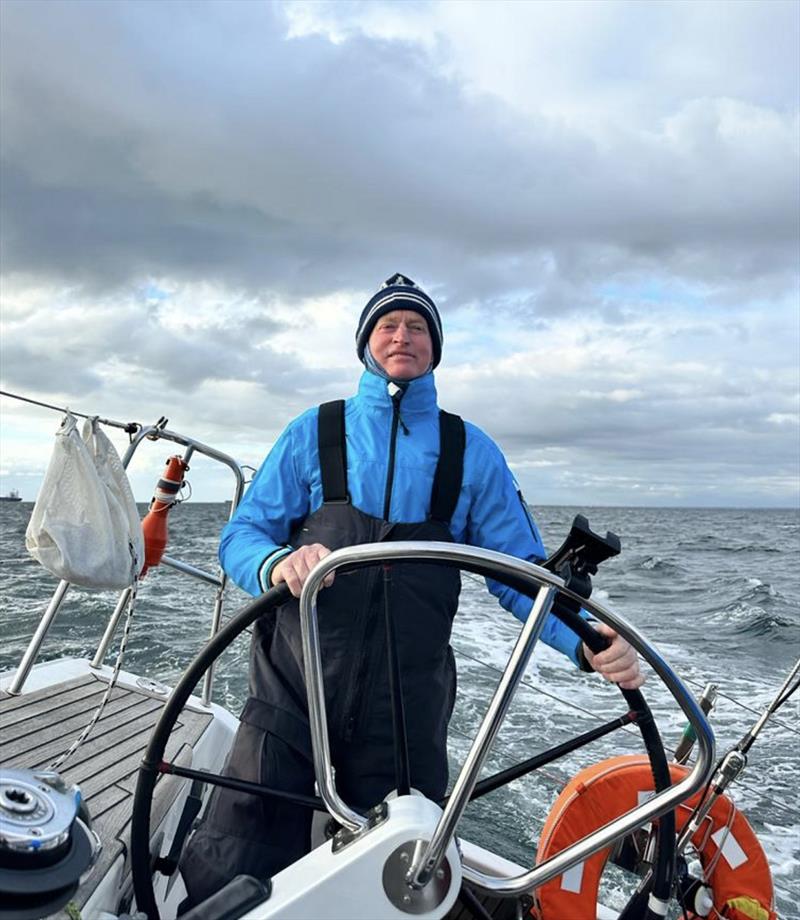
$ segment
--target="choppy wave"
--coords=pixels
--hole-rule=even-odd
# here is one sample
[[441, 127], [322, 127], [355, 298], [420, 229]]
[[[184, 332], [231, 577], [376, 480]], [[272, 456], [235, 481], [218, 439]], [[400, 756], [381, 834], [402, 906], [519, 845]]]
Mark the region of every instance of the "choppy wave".
[[660, 575], [674, 575], [681, 572], [681, 566], [673, 562], [655, 555], [649, 555], [644, 557], [633, 566], [648, 572], [654, 572]]
[[797, 625], [785, 619], [771, 615], [757, 607], [745, 606], [740, 610], [731, 611], [732, 620], [738, 621], [735, 626], [735, 633], [762, 637], [773, 636], [776, 638], [783, 637], [788, 638], [788, 634], [800, 635]]
[[781, 638], [787, 642], [800, 634], [800, 624], [797, 617], [793, 616], [787, 599], [772, 584], [757, 577], [749, 577], [745, 579], [738, 578], [723, 586], [714, 598], [706, 598], [696, 611], [709, 623], [740, 635]]
[[750, 590], [745, 596], [754, 598], [758, 597], [771, 598], [776, 598], [780, 596], [778, 592], [771, 584], [766, 583], [755, 577], [748, 577], [746, 582]]
[[725, 538], [713, 535], [706, 535], [689, 541], [682, 540], [677, 543], [677, 548], [681, 553], [710, 552], [715, 553], [780, 554], [783, 550], [779, 547], [766, 545], [762, 543], [752, 543], [748, 542], [732, 543]]

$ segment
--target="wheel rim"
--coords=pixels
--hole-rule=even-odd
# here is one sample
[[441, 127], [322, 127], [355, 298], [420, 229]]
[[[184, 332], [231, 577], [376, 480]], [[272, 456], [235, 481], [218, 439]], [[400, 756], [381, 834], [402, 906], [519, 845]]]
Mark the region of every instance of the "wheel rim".
[[[290, 593], [287, 586], [282, 584], [258, 598], [233, 617], [206, 645], [190, 664], [175, 687], [152, 734], [139, 769], [131, 822], [131, 864], [137, 909], [145, 913], [150, 920], [161, 920], [154, 894], [150, 852], [150, 820], [153, 794], [165, 748], [171, 732], [183, 708], [208, 667], [259, 617], [288, 600]], [[645, 888], [657, 898], [668, 900], [672, 883], [675, 843], [674, 812], [668, 812], [658, 821], [656, 862], [652, 875], [644, 881], [623, 912], [631, 910]], [[640, 691], [620, 689], [628, 706], [637, 713], [637, 721], [653, 773], [656, 794], [671, 785], [665, 750], [648, 705]], [[576, 613], [554, 610], [554, 614], [564, 621], [595, 652], [605, 647], [605, 640]], [[464, 566], [477, 574], [498, 578], [498, 573], [495, 567]]]

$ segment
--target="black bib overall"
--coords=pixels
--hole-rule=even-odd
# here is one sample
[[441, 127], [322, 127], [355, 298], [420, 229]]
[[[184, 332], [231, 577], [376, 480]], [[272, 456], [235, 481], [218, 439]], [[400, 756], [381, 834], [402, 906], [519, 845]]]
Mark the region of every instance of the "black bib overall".
[[[350, 806], [363, 811], [379, 802], [396, 786], [391, 696], [389, 691], [383, 567], [373, 566], [337, 576], [332, 586], [319, 591], [317, 605], [330, 745], [338, 793]], [[393, 564], [389, 601], [400, 668], [407, 733], [411, 785], [434, 800], [444, 796], [447, 783], [447, 727], [455, 697], [455, 665], [449, 641], [460, 590], [460, 576], [456, 568], [416, 563]], [[313, 794], [314, 782], [304, 675], [298, 601], [294, 599], [256, 622], [251, 646], [249, 695], [225, 770], [225, 774], [290, 791]], [[420, 523], [391, 522], [365, 514], [348, 502], [343, 401], [320, 406], [318, 433], [324, 503], [289, 536], [292, 547], [320, 543], [332, 550], [362, 543], [405, 540], [452, 541], [449, 524], [461, 491], [465, 437], [462, 419], [440, 411], [440, 453], [432, 489], [430, 518]], [[202, 824], [189, 841], [180, 866], [193, 904], [203, 900], [238, 873], [264, 878], [276, 873], [309, 851], [311, 811], [276, 799], [265, 799], [216, 787]]]

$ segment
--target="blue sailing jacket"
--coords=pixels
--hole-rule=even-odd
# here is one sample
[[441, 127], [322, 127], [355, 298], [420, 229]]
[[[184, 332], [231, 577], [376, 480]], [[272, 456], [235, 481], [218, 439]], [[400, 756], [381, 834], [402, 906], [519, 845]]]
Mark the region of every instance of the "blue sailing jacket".
[[[433, 373], [411, 381], [400, 403], [400, 423], [394, 447], [394, 463], [391, 481], [387, 481], [390, 463], [393, 406], [385, 380], [365, 370], [356, 396], [346, 400], [347, 477], [352, 505], [367, 514], [394, 522], [420, 522], [427, 519], [439, 448], [439, 412]], [[225, 571], [242, 589], [255, 596], [268, 589], [272, 567], [294, 548], [286, 542], [295, 527], [323, 504], [317, 437], [318, 407], [311, 408], [288, 425], [267, 456], [234, 515], [222, 533], [219, 558]], [[546, 556], [542, 540], [500, 449], [485, 433], [467, 421], [462, 490], [449, 526], [454, 540], [538, 562]], [[552, 614], [545, 624], [541, 639], [578, 663], [579, 639]], [[487, 585], [504, 607], [524, 622], [532, 610], [532, 599], [488, 578]]]

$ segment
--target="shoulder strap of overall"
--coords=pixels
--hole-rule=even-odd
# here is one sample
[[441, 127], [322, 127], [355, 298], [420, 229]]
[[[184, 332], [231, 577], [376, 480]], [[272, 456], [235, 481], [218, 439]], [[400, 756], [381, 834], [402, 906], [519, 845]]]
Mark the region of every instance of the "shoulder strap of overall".
[[323, 502], [349, 502], [347, 486], [347, 467], [344, 410], [344, 399], [320, 404], [318, 418], [318, 445], [323, 495]]
[[431, 518], [442, 523], [449, 524], [456, 507], [462, 486], [464, 457], [466, 438], [464, 423], [460, 416], [440, 410], [439, 416], [440, 446], [439, 456], [431, 494]]

